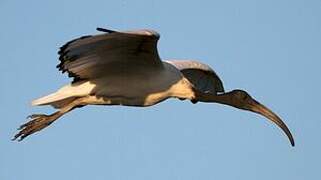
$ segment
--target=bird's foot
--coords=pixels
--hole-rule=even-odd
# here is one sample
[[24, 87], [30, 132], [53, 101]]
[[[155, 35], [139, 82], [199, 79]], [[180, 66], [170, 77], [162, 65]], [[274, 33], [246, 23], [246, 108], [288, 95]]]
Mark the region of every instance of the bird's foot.
[[20, 129], [19, 133], [16, 134], [12, 140], [14, 141], [15, 140], [19, 137], [18, 141], [21, 141], [28, 136], [38, 131], [39, 131], [48, 126], [57, 119], [57, 113], [55, 113], [50, 115], [40, 114], [34, 114], [27, 117], [27, 119], [30, 119], [30, 121], [26, 123], [21, 125], [18, 129], [19, 131]]

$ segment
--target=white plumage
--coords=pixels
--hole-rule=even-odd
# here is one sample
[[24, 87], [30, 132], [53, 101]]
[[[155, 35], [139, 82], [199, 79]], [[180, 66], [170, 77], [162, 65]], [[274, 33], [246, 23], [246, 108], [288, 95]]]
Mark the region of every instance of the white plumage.
[[258, 113], [266, 117], [280, 127], [287, 135], [292, 145], [294, 145], [294, 140], [288, 128], [278, 116], [270, 110], [252, 98], [249, 94], [242, 90], [234, 90], [224, 94], [223, 83], [214, 71], [209, 66], [199, 62], [191, 60], [175, 60], [161, 61], [157, 49], [157, 42], [160, 36], [156, 31], [150, 30], [145, 30], [118, 32], [106, 29], [98, 28], [97, 30], [106, 32], [102, 34], [90, 36], [84, 36], [69, 42], [60, 48], [59, 55], [60, 64], [56, 66], [63, 72], [67, 72], [69, 76], [73, 78], [72, 82], [53, 93], [33, 101], [31, 105], [51, 105], [59, 110], [51, 115], [35, 114], [30, 116], [31, 120], [20, 127], [20, 132], [15, 135], [14, 139], [20, 138], [20, 140], [46, 127], [63, 115], [75, 108], [90, 105], [111, 105], [142, 106], [150, 106], [160, 102], [168, 98], [178, 98], [182, 100], [187, 99], [195, 103], [199, 101], [204, 102], [215, 102]]

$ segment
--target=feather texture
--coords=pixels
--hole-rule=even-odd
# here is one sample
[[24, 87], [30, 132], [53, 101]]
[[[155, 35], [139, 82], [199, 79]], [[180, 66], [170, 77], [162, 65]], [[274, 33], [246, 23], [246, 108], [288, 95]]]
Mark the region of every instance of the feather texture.
[[199, 62], [190, 60], [173, 60], [169, 61], [165, 61], [173, 65], [178, 69], [179, 69], [184, 76], [185, 77], [192, 83], [194, 87], [203, 92], [215, 94], [219, 93], [224, 92], [224, 88], [222, 82], [213, 69], [209, 67], [209, 66]]
[[63, 72], [67, 72], [69, 76], [74, 78], [74, 82], [86, 79], [90, 79], [98, 78], [109, 73], [112, 74], [112, 73], [126, 71], [127, 67], [141, 65], [141, 66], [158, 67], [162, 66], [157, 50], [157, 42], [159, 38], [159, 34], [152, 30], [143, 30], [120, 32], [108, 30], [107, 33], [90, 36], [85, 36], [72, 40], [61, 47], [58, 53], [60, 62], [56, 67]]

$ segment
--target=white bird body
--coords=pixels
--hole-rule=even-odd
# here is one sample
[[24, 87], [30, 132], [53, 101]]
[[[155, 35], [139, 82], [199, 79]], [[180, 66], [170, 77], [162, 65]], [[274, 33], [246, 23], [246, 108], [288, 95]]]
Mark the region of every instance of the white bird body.
[[[169, 63], [164, 62], [163, 67], [150, 70], [147, 70], [142, 67], [142, 73], [138, 74], [134, 72], [124, 72], [120, 75], [116, 74], [108, 74], [96, 79], [82, 81], [70, 84], [64, 86], [56, 92], [44, 97], [37, 99], [32, 102], [32, 105], [51, 105], [57, 108], [61, 107], [65, 102], [68, 102], [72, 99], [79, 97], [88, 96], [93, 94], [95, 95], [104, 97], [109, 100], [105, 104], [112, 105], [143, 106], [150, 106], [155, 104], [170, 97], [185, 98], [192, 99], [194, 94], [192, 90], [192, 84], [181, 74], [179, 70]], [[144, 79], [144, 81], [137, 81], [137, 79]], [[100, 100], [97, 104], [101, 104]]]
[[31, 121], [20, 126], [21, 131], [15, 135], [14, 139], [20, 138], [20, 140], [46, 127], [63, 115], [75, 108], [90, 105], [115, 105], [138, 106], [150, 106], [158, 103], [168, 98], [178, 98], [182, 100], [187, 99], [195, 103], [199, 101], [204, 102], [215, 102], [258, 113], [266, 117], [270, 120], [278, 125], [287, 135], [292, 145], [294, 145], [294, 140], [288, 128], [279, 117], [270, 110], [252, 98], [249, 94], [242, 90], [235, 90], [225, 93], [222, 82], [211, 67], [200, 62], [189, 60], [183, 60], [161, 61], [157, 49], [157, 42], [160, 36], [156, 31], [150, 30], [145, 30], [118, 32], [110, 30], [98, 28], [96, 29], [107, 33], [91, 36], [84, 36], [69, 42], [60, 48], [59, 55], [60, 64], [56, 67], [63, 72], [67, 72], [69, 76], [74, 78], [72, 83], [64, 86], [56, 92], [33, 101], [31, 105], [51, 105], [59, 110], [51, 115], [38, 114], [30, 115]]

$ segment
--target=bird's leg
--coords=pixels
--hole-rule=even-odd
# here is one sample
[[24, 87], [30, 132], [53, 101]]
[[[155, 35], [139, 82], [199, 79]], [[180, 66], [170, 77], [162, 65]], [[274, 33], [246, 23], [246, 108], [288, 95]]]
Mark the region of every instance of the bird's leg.
[[27, 117], [30, 121], [26, 123], [21, 125], [18, 129], [19, 131], [20, 129], [19, 133], [16, 134], [12, 140], [17, 140], [15, 139], [19, 138], [18, 141], [20, 141], [24, 139], [26, 137], [38, 131], [39, 131], [48, 126], [56, 120], [61, 116], [64, 115], [59, 111], [56, 112], [50, 115], [40, 114], [33, 114]]
[[63, 107], [58, 111], [54, 113], [49, 115], [41, 114], [35, 114], [28, 116], [28, 118], [32, 119], [28, 122], [22, 125], [18, 128], [19, 132], [19, 133], [16, 134], [12, 140], [17, 140], [15, 139], [19, 138], [18, 141], [20, 141], [32, 134], [43, 129], [48, 126], [55, 121], [60, 117], [66, 113], [77, 107], [82, 106], [83, 106], [89, 103], [90, 97], [83, 97], [76, 99], [67, 105]]

